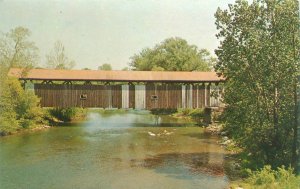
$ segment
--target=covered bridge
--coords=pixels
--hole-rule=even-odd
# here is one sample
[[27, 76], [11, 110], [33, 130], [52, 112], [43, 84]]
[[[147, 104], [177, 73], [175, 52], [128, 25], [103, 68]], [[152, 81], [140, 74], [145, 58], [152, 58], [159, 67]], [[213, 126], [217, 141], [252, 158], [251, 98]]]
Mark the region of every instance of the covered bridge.
[[36, 95], [41, 98], [41, 106], [46, 107], [86, 107], [109, 108], [123, 108], [144, 109], [167, 108], [198, 108], [215, 106], [219, 106], [221, 89], [218, 84], [225, 79], [218, 77], [215, 72], [177, 72], [155, 71], [116, 71], [82, 70], [61, 70], [39, 69], [32, 69], [28, 71], [24, 71], [18, 68], [12, 68], [9, 72], [9, 76], [17, 77], [22, 82], [24, 87], [32, 86]]

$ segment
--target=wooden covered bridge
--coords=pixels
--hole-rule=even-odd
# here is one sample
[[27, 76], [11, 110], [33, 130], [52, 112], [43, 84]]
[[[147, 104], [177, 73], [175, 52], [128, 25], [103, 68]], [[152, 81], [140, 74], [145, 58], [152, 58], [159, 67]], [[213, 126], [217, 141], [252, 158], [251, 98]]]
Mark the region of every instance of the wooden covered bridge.
[[125, 108], [141, 109], [170, 108], [199, 108], [216, 106], [220, 106], [220, 100], [221, 88], [218, 84], [223, 81], [223, 78], [218, 77], [215, 72], [173, 72], [151, 71], [112, 71], [78, 70], [60, 70], [38, 69], [32, 69], [26, 72], [21, 69], [14, 68], [9, 71], [9, 75], [19, 78], [23, 84], [25, 88], [33, 88], [35, 93], [41, 100], [41, 106], [46, 107], [86, 107], [109, 108]]

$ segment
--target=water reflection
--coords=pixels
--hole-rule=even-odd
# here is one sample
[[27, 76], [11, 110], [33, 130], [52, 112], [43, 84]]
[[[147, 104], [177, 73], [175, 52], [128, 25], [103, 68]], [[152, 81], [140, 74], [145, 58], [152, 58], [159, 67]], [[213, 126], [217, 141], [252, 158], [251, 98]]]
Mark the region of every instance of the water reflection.
[[85, 123], [85, 125], [90, 126], [95, 126], [103, 128], [117, 128], [140, 127], [151, 127], [155, 126], [164, 127], [189, 126], [191, 126], [195, 124], [193, 123], [188, 122], [185, 120], [178, 119], [165, 115], [153, 115], [148, 111], [143, 111], [139, 112], [135, 111], [121, 112], [114, 113], [111, 111], [105, 111], [100, 113], [95, 112], [91, 112], [88, 116], [88, 120]]
[[[43, 131], [16, 136], [0, 138], [0, 182], [2, 188], [50, 188], [91, 188], [222, 188], [226, 188], [228, 181], [223, 169], [224, 151], [217, 144], [217, 138], [206, 134], [198, 127], [194, 127], [189, 123], [162, 115], [156, 124], [156, 117], [146, 112], [133, 112], [120, 113], [110, 112], [91, 112], [85, 122], [53, 128]], [[155, 136], [148, 135], [153, 132]]]
[[196, 176], [201, 173], [208, 174], [212, 176], [224, 176], [224, 169], [222, 164], [214, 160], [219, 159], [219, 160], [223, 159], [223, 154], [219, 153], [211, 153], [205, 152], [203, 153], [175, 153], [161, 154], [151, 157], [145, 159], [141, 162], [131, 161], [136, 163], [132, 166], [141, 166], [152, 169], [160, 173], [164, 173], [176, 178], [185, 179], [190, 179], [190, 175]]

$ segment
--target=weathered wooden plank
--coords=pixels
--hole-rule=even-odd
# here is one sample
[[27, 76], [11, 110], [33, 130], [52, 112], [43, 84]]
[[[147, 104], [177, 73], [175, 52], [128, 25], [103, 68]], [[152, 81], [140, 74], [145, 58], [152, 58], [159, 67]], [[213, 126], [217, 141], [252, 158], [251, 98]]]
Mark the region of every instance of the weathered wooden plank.
[[209, 108], [210, 104], [210, 85], [207, 85], [205, 91], [205, 97], [206, 101], [205, 106], [207, 107], [208, 106]]
[[134, 108], [134, 107], [135, 101], [134, 103], [135, 99], [135, 96], [134, 85], [129, 85], [129, 108]]
[[150, 98], [155, 95], [156, 95], [155, 91], [155, 87], [154, 84], [150, 83], [152, 84], [147, 84], [146, 87], [146, 109], [152, 110], [151, 109], [155, 108], [156, 102], [152, 99]]
[[145, 90], [145, 85], [135, 85], [135, 109], [145, 109], [146, 107], [145, 108], [146, 103], [145, 99], [146, 95]]
[[128, 109], [129, 107], [129, 85], [122, 85], [122, 89], [121, 87], [122, 93], [122, 98], [121, 105], [122, 103], [121, 107], [124, 109]]
[[198, 108], [198, 85], [192, 85], [192, 108]]
[[199, 94], [198, 92], [199, 96], [198, 95], [199, 102], [199, 108], [201, 108], [205, 107], [205, 86], [204, 85], [200, 85], [199, 88]]
[[120, 85], [112, 85], [111, 88], [112, 93], [111, 94], [112, 104], [112, 108], [121, 108], [122, 106], [122, 86]]
[[[135, 108], [139, 109], [168, 108], [199, 108], [211, 105], [218, 105], [220, 101], [214, 101], [210, 96], [211, 86], [196, 85], [160, 84], [135, 85], [77, 85], [49, 84], [34, 84], [34, 89], [35, 93], [41, 100], [40, 102], [42, 107], [89, 107], [112, 108]], [[87, 95], [87, 99], [80, 99], [80, 95]], [[158, 99], [151, 99], [155, 97]]]

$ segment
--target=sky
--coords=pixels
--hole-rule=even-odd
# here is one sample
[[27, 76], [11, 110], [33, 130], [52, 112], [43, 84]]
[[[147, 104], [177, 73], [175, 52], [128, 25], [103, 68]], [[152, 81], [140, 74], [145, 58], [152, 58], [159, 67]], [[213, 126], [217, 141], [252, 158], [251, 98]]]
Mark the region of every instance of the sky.
[[215, 21], [214, 14], [218, 8], [227, 9], [229, 3], [234, 3], [234, 0], [96, 0], [0, 0], [0, 32], [8, 32], [15, 27], [22, 26], [28, 28], [31, 32], [30, 40], [34, 42], [39, 49], [40, 59], [40, 65], [44, 66], [46, 61], [45, 56], [53, 49], [55, 41], [60, 40], [65, 47], [66, 53], [68, 57], [76, 62], [75, 70], [85, 68], [96, 69], [101, 65], [105, 63], [111, 64], [114, 70], [120, 70], [128, 65], [132, 56], [139, 53], [143, 49], [148, 47], [152, 48], [157, 44], [170, 37], [180, 37], [188, 41], [189, 44], [198, 46], [199, 50], [203, 48], [207, 49], [213, 54], [219, 43], [215, 35], [217, 32], [215, 25]]

